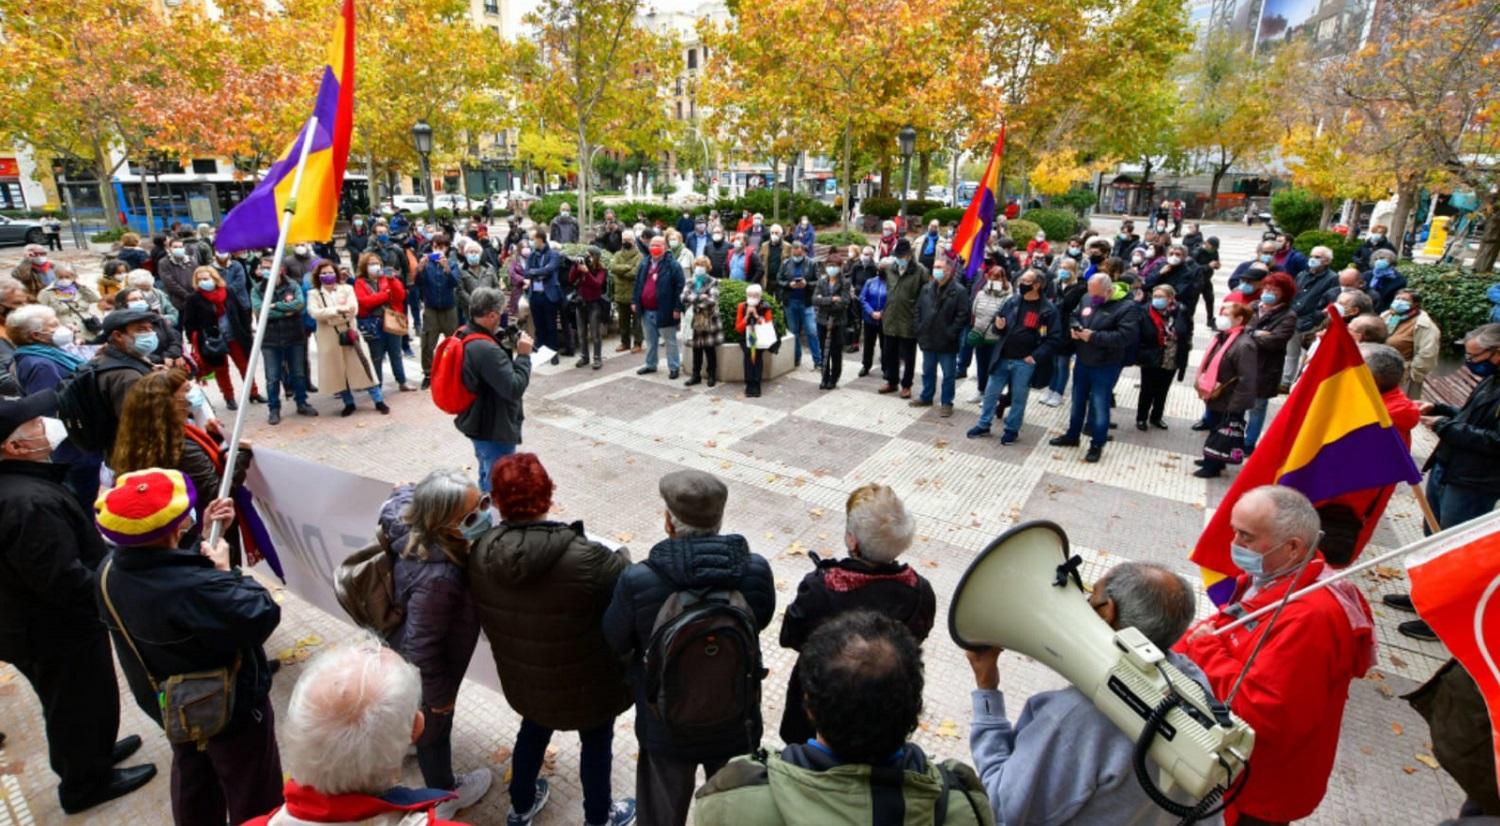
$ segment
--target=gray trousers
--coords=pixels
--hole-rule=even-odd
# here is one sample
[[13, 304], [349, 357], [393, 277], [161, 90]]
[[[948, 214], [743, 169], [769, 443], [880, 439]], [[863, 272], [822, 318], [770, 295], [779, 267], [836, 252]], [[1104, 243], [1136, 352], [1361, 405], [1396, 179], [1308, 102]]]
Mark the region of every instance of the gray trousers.
[[425, 376], [430, 378], [434, 350], [441, 336], [452, 336], [458, 328], [458, 308], [437, 309], [429, 306], [424, 308], [421, 330], [421, 365]]
[[636, 784], [637, 826], [685, 826], [693, 794], [698, 785], [696, 781], [698, 766], [703, 765], [705, 782], [726, 764], [727, 760], [703, 762], [665, 757], [642, 748], [639, 754]]

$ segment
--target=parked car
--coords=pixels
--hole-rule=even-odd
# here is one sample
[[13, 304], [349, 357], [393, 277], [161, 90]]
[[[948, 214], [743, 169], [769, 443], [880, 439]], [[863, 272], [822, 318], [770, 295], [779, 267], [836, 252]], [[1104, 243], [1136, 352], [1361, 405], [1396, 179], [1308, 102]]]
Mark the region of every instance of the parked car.
[[396, 195], [382, 203], [381, 212], [387, 216], [401, 210], [407, 210], [417, 213], [425, 213], [427, 206], [427, 201], [424, 196], [404, 195]]
[[23, 219], [0, 216], [0, 244], [25, 244], [29, 243], [42, 244], [44, 240], [44, 230], [41, 222], [33, 219]]
[[481, 202], [471, 200], [461, 194], [455, 193], [439, 193], [434, 196], [434, 207], [452, 210], [460, 210], [467, 211], [479, 208]]
[[949, 188], [944, 186], [929, 186], [926, 195], [927, 200], [937, 201], [947, 206], [951, 206], [951, 194]]

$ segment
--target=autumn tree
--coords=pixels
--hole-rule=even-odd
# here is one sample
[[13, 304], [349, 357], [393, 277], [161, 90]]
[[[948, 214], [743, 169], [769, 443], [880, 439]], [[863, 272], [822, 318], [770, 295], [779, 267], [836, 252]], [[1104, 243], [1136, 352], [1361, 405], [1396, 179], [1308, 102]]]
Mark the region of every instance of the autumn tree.
[[1222, 180], [1232, 168], [1257, 158], [1274, 147], [1278, 136], [1264, 76], [1264, 67], [1251, 58], [1241, 42], [1225, 33], [1211, 36], [1184, 62], [1183, 75], [1186, 98], [1183, 116], [1183, 142], [1186, 147], [1197, 152], [1203, 160], [1211, 177], [1208, 207], [1214, 210]]

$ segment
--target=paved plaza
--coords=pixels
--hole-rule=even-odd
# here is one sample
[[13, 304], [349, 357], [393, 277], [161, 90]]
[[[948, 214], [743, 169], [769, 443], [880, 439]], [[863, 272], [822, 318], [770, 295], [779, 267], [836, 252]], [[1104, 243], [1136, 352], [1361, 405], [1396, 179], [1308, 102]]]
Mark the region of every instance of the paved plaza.
[[[663, 534], [656, 482], [665, 472], [689, 466], [719, 475], [731, 488], [724, 530], [743, 534], [773, 565], [779, 608], [761, 641], [770, 673], [765, 690], [767, 744], [774, 740], [793, 656], [776, 645], [783, 610], [811, 565], [806, 554], [837, 555], [843, 552], [842, 507], [850, 489], [871, 481], [893, 485], [918, 520], [918, 539], [906, 558], [938, 593], [939, 623], [926, 643], [926, 707], [915, 740], [932, 755], [966, 759], [972, 673], [945, 631], [949, 598], [966, 565], [996, 534], [1021, 521], [1046, 518], [1062, 525], [1086, 563], [1086, 580], [1125, 559], [1163, 563], [1199, 582], [1187, 554], [1233, 477], [1206, 481], [1190, 476], [1204, 440], [1188, 427], [1202, 409], [1188, 381], [1172, 385], [1166, 431], [1133, 429], [1137, 371], [1128, 368], [1118, 385], [1115, 438], [1098, 464], [1083, 463], [1083, 450], [1046, 445], [1066, 424], [1067, 407], [1042, 407], [1034, 393], [1018, 444], [964, 438], [977, 415], [972, 377], [959, 383], [953, 418], [877, 393], [878, 374], [857, 380], [859, 355], [845, 354], [844, 380], [835, 392], [820, 391], [811, 365], [767, 384], [762, 398], [744, 399], [739, 384], [686, 388], [665, 375], [635, 376], [640, 357], [609, 353], [602, 370], [575, 369], [570, 361], [537, 367], [526, 400], [525, 449], [539, 454], [557, 484], [555, 519], [584, 521], [590, 531], [626, 544], [639, 560]], [[1464, 795], [1432, 762], [1426, 726], [1401, 698], [1447, 658], [1441, 645], [1415, 642], [1394, 632], [1403, 616], [1379, 606], [1379, 595], [1406, 587], [1399, 563], [1357, 580], [1375, 606], [1381, 652], [1376, 670], [1352, 686], [1336, 765], [1324, 803], [1307, 824], [1431, 824], [1456, 813]], [[250, 410], [248, 435], [256, 444], [394, 483], [446, 465], [474, 471], [471, 447], [424, 393], [399, 393], [388, 386], [392, 416], [377, 416], [365, 398], [357, 415], [340, 419], [338, 399], [318, 395], [319, 419], [290, 416], [278, 427], [267, 427], [262, 405]], [[0, 752], [0, 826], [55, 823], [154, 824], [169, 822], [168, 748], [163, 737], [122, 690], [121, 735], [139, 733], [163, 774], [140, 791], [70, 820], [61, 816], [47, 759], [38, 702], [24, 679], [9, 665], [0, 666], [0, 729], [9, 736]], [[519, 720], [498, 693], [467, 682], [459, 698], [454, 739], [454, 770], [494, 765], [498, 784], [459, 819], [478, 824], [502, 824], [509, 802], [503, 782]], [[282, 711], [306, 655], [352, 634], [353, 628], [282, 591], [283, 622], [266, 647], [289, 662], [277, 677], [272, 699]], [[577, 737], [562, 733], [555, 740], [552, 801], [537, 822], [544, 825], [581, 823]], [[1064, 684], [1055, 674], [1016, 653], [1001, 658], [1001, 684], [1016, 715], [1025, 696]], [[1421, 517], [1409, 491], [1396, 493], [1367, 555], [1419, 538]], [[613, 780], [618, 795], [632, 795], [637, 751], [629, 712], [617, 721]], [[1260, 231], [1211, 224], [1204, 233], [1223, 238], [1224, 275], [1250, 255]], [[1413, 443], [1420, 464], [1435, 443], [1424, 428]], [[0, 271], [8, 272], [20, 250], [0, 249]], [[1207, 340], [1199, 310], [1194, 366]], [[421, 785], [414, 758], [407, 763], [407, 782]], [[97, 272], [97, 255], [76, 254]], [[475, 657], [491, 656], [482, 641]]]

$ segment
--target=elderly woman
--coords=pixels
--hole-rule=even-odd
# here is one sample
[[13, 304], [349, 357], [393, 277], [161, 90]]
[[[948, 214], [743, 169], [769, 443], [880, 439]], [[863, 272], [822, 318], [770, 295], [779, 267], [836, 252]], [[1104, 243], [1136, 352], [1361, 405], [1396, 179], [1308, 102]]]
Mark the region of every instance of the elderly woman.
[[752, 342], [755, 328], [760, 325], [773, 324], [774, 313], [771, 307], [763, 303], [761, 285], [752, 284], [747, 287], [745, 301], [737, 305], [735, 326], [742, 354], [746, 398], [758, 398], [761, 393], [761, 377], [766, 353], [779, 349], [779, 339], [767, 348], [763, 342]]
[[71, 329], [62, 325], [56, 313], [51, 307], [39, 304], [28, 304], [11, 311], [6, 318], [6, 335], [15, 347], [14, 370], [21, 389], [28, 395], [55, 388], [65, 379], [70, 376], [87, 360], [73, 351], [74, 334]]
[[[920, 642], [925, 639], [933, 627], [936, 605], [932, 584], [897, 558], [909, 548], [914, 538], [914, 521], [895, 492], [885, 485], [868, 484], [853, 491], [846, 502], [846, 533], [844, 539], [849, 555], [842, 559], [821, 559], [812, 554], [815, 569], [803, 578], [794, 601], [787, 608], [780, 636], [780, 646], [798, 651], [818, 626], [842, 613], [868, 609], [902, 622]], [[786, 743], [803, 743], [816, 735], [804, 710], [799, 661], [789, 677], [785, 710], [779, 730]]]
[[1374, 300], [1377, 312], [1382, 313], [1389, 308], [1397, 293], [1406, 287], [1408, 281], [1396, 268], [1397, 254], [1389, 249], [1378, 249], [1371, 254], [1369, 271], [1361, 274], [1368, 291]]
[[[182, 311], [184, 337], [192, 346], [201, 374], [211, 369], [228, 410], [236, 410], [238, 406], [230, 369], [230, 360], [235, 354], [230, 342], [227, 315], [228, 290], [219, 272], [213, 266], [200, 266], [193, 273], [193, 291], [184, 303]], [[241, 348], [236, 363], [243, 381], [248, 365], [248, 355]], [[253, 396], [260, 398], [257, 389]]]
[[389, 645], [421, 671], [424, 727], [416, 744], [418, 762], [426, 787], [455, 791], [457, 798], [439, 805], [438, 817], [445, 820], [478, 801], [487, 792], [494, 777], [487, 766], [456, 776], [452, 768], [451, 737], [459, 688], [478, 641], [479, 621], [466, 581], [471, 544], [492, 528], [491, 503], [472, 480], [459, 470], [436, 470], [414, 486], [401, 485], [381, 509], [379, 521], [383, 542], [398, 556], [394, 568], [394, 594], [404, 609], [404, 621], [389, 637]]
[[307, 310], [317, 324], [316, 341], [319, 357], [319, 381], [322, 386], [331, 388], [344, 403], [341, 415], [346, 417], [355, 413], [354, 390], [365, 390], [382, 416], [391, 411], [384, 401], [380, 385], [372, 366], [365, 340], [357, 331], [358, 300], [351, 285], [342, 282], [333, 261], [321, 260], [315, 265], [311, 274], [313, 286], [307, 297]]
[[1256, 388], [1255, 403], [1249, 414], [1245, 430], [1245, 452], [1247, 456], [1253, 452], [1267, 416], [1269, 400], [1280, 393], [1280, 380], [1287, 355], [1287, 345], [1296, 328], [1296, 315], [1290, 306], [1297, 293], [1296, 283], [1290, 275], [1280, 271], [1267, 274], [1260, 284], [1260, 292], [1254, 304], [1253, 318], [1247, 327], [1257, 354]]
[[[143, 269], [135, 269], [126, 274], [125, 281], [127, 286], [141, 291], [149, 309], [168, 319], [175, 325], [180, 325], [179, 313], [165, 292], [155, 286], [155, 278], [151, 272]], [[119, 298], [115, 302], [119, 307]]]
[[[181, 334], [174, 323], [161, 314], [156, 314], [152, 322], [157, 333], [158, 343], [157, 350], [147, 357], [155, 365], [191, 370], [187, 360], [183, 358]], [[146, 291], [130, 286], [116, 295], [115, 300], [118, 309], [128, 309], [140, 311], [150, 310]]]
[[1190, 309], [1179, 304], [1176, 289], [1169, 283], [1158, 283], [1152, 290], [1140, 328], [1138, 359], [1141, 381], [1136, 411], [1136, 428], [1144, 432], [1150, 426], [1165, 430], [1167, 426], [1164, 420], [1165, 406], [1173, 375], [1186, 366], [1188, 353], [1191, 347], [1190, 328]]
[[622, 668], [605, 641], [601, 621], [620, 575], [631, 562], [627, 549], [612, 550], [588, 538], [581, 522], [566, 523], [548, 520], [555, 486], [535, 454], [523, 453], [499, 458], [491, 472], [491, 485], [503, 522], [474, 543], [467, 579], [481, 624], [489, 640], [506, 701], [522, 718], [512, 757], [511, 822], [525, 822], [541, 808], [548, 796], [547, 780], [538, 778], [549, 742], [556, 731], [577, 731], [582, 745], [579, 767], [585, 824], [623, 823], [634, 813], [634, 800], [612, 802], [610, 776], [615, 718], [632, 704]]
[[52, 308], [63, 326], [71, 330], [77, 338], [82, 339], [95, 332], [101, 327], [96, 310], [100, 297], [94, 290], [79, 281], [72, 265], [65, 262], [55, 262], [53, 270], [56, 279], [37, 294], [37, 303]]
[[504, 292], [497, 269], [485, 261], [484, 247], [475, 240], [468, 239], [461, 242], [462, 256], [460, 263], [460, 287], [458, 294], [460, 317], [465, 320], [469, 318], [469, 299], [474, 291], [481, 288], [499, 289]]
[[681, 305], [692, 312], [691, 330], [683, 330], [682, 334], [689, 337], [685, 343], [693, 350], [692, 375], [684, 384], [690, 386], [702, 383], [705, 362], [707, 369], [707, 385], [711, 388], [717, 384], [717, 347], [723, 343], [722, 323], [719, 316], [717, 280], [710, 275], [710, 259], [706, 256], [700, 256], [694, 261], [691, 273], [685, 279], [685, 284], [681, 297]]
[[1426, 377], [1437, 364], [1441, 343], [1441, 330], [1431, 316], [1423, 311], [1420, 294], [1410, 288], [1398, 290], [1388, 309], [1382, 316], [1387, 324], [1388, 335], [1385, 343], [1395, 348], [1407, 363], [1407, 374], [1403, 384], [1406, 395], [1413, 400], [1420, 400]]
[[842, 373], [843, 339], [849, 311], [855, 300], [852, 284], [843, 273], [842, 262], [830, 256], [823, 264], [823, 274], [818, 280], [813, 291], [812, 302], [818, 327], [818, 336], [824, 357], [821, 367], [822, 373], [820, 389], [827, 390], [835, 389]]
[[1247, 326], [1253, 315], [1252, 309], [1244, 303], [1225, 302], [1221, 305], [1216, 321], [1216, 334], [1204, 355], [1195, 380], [1195, 389], [1207, 408], [1205, 457], [1195, 463], [1200, 467], [1193, 475], [1200, 478], [1213, 478], [1219, 476], [1227, 463], [1222, 456], [1232, 452], [1234, 445], [1216, 432], [1220, 426], [1230, 422], [1242, 424], [1246, 413], [1254, 406], [1258, 374], [1258, 357], [1251, 335], [1247, 334]]
[[404, 310], [407, 289], [393, 268], [386, 267], [377, 253], [365, 252], [359, 256], [356, 274], [352, 281], [358, 304], [358, 325], [371, 353], [377, 384], [383, 384], [383, 364], [388, 358], [399, 389], [402, 393], [417, 389], [407, 382], [401, 348], [402, 335], [398, 332], [389, 332], [385, 324], [388, 310], [392, 318], [405, 322]]

